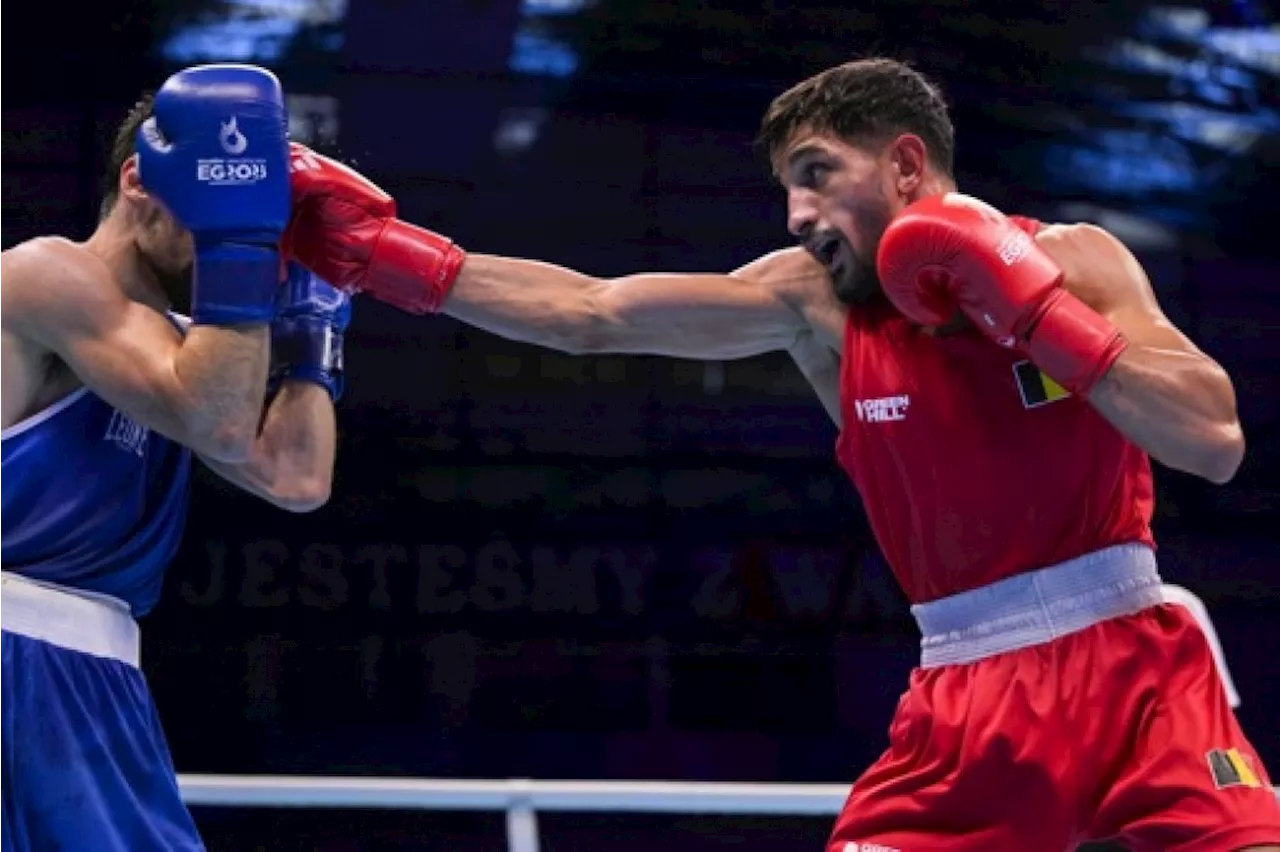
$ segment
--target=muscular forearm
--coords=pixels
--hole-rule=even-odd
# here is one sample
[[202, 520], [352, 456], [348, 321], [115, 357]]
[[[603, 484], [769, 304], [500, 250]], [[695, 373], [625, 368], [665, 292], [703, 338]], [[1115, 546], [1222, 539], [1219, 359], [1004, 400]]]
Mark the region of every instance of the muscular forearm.
[[252, 444], [248, 457], [243, 462], [225, 463], [206, 460], [216, 472], [240, 487], [290, 511], [311, 511], [327, 502], [331, 487], [336, 447], [336, 425], [333, 404], [326, 390], [311, 382], [286, 380], [266, 411], [261, 430]]
[[469, 255], [442, 309], [451, 316], [504, 337], [576, 354], [600, 353], [656, 355], [682, 358], [723, 360], [749, 357], [790, 347], [807, 328], [800, 310], [788, 304], [775, 292], [780, 278], [786, 282], [795, 277], [785, 268], [771, 275], [736, 275], [645, 273], [603, 280], [547, 263], [481, 255]]
[[269, 334], [267, 325], [237, 326], [198, 325], [191, 327], [174, 358], [173, 367], [179, 388], [175, 414], [183, 423], [186, 440], [196, 452], [230, 462], [240, 461], [248, 453], [261, 418], [269, 358]]
[[575, 354], [579, 354], [599, 348], [603, 323], [599, 298], [605, 281], [566, 268], [542, 262], [476, 254], [470, 254], [463, 265], [457, 281], [444, 304], [443, 312], [464, 322], [506, 338]]
[[1146, 346], [1130, 345], [1089, 395], [1089, 402], [1124, 435], [1161, 463], [1220, 484], [1230, 480], [1239, 466], [1244, 452], [1244, 438], [1237, 418], [1234, 394], [1228, 375], [1217, 364], [1200, 354]]

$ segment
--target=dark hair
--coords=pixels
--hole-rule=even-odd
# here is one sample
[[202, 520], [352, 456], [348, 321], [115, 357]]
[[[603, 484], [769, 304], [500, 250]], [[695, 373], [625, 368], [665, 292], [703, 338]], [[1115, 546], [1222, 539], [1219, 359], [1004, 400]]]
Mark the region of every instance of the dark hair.
[[949, 176], [953, 174], [955, 149], [954, 130], [941, 91], [922, 75], [902, 62], [885, 58], [873, 58], [849, 62], [829, 69], [799, 83], [773, 100], [762, 119], [759, 142], [772, 157], [801, 129], [832, 134], [851, 144], [885, 144], [899, 133], [908, 132], [919, 136], [926, 144], [931, 162]]
[[103, 198], [100, 210], [100, 219], [105, 219], [114, 207], [118, 198], [119, 174], [125, 162], [135, 153], [136, 135], [141, 125], [152, 115], [154, 104], [154, 93], [146, 91], [130, 110], [117, 130], [111, 147], [103, 184]]

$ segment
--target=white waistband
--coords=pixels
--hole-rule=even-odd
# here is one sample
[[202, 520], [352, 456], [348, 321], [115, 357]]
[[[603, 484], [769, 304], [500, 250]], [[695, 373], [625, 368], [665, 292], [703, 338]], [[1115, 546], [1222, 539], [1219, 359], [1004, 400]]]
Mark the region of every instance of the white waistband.
[[1154, 552], [1145, 545], [1127, 544], [1109, 547], [1048, 567], [1007, 578], [988, 585], [911, 608], [923, 634], [921, 668], [972, 662], [1001, 653], [1041, 644], [1111, 618], [1132, 614], [1164, 602]]
[[78, 652], [120, 661], [136, 668], [140, 663], [140, 632], [125, 603], [109, 596], [75, 591], [3, 571], [0, 575], [0, 626], [5, 631]]

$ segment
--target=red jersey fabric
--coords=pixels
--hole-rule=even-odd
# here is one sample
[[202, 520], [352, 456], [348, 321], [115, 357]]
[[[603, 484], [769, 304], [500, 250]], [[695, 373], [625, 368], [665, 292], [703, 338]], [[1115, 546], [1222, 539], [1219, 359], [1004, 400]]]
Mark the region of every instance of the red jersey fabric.
[[[1019, 573], [1053, 565], [1113, 544], [1139, 542], [1152, 545], [1153, 486], [1149, 458], [1082, 400], [1069, 395], [1048, 380], [1019, 352], [1002, 348], [973, 330], [940, 339], [911, 324], [885, 300], [850, 310], [846, 326], [841, 383], [843, 428], [837, 441], [837, 457], [859, 491], [880, 548], [911, 602], [921, 603], [976, 588]], [[1018, 220], [1032, 234], [1039, 224]]]

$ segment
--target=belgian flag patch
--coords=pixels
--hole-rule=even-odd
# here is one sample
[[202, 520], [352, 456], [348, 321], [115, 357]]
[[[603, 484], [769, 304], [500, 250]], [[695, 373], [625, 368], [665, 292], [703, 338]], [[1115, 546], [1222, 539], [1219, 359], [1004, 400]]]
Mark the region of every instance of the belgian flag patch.
[[1251, 788], [1260, 788], [1262, 785], [1257, 775], [1251, 767], [1246, 757], [1234, 748], [1224, 750], [1216, 749], [1207, 752], [1206, 757], [1211, 775], [1217, 788], [1222, 789], [1241, 786]]
[[1013, 365], [1015, 381], [1025, 408], [1034, 408], [1071, 396], [1068, 391], [1052, 379], [1042, 373], [1031, 361], [1020, 361]]

